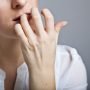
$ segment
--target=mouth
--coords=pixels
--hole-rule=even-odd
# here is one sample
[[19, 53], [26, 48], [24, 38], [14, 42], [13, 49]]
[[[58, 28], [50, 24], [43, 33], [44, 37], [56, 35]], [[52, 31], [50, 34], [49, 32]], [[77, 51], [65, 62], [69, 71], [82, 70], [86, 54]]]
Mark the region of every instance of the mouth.
[[[12, 20], [15, 22], [16, 22], [20, 23], [20, 19], [21, 15], [16, 17]], [[31, 18], [31, 13], [25, 13], [27, 16], [28, 22]]]
[[15, 18], [12, 20], [19, 23], [20, 21], [20, 16]]

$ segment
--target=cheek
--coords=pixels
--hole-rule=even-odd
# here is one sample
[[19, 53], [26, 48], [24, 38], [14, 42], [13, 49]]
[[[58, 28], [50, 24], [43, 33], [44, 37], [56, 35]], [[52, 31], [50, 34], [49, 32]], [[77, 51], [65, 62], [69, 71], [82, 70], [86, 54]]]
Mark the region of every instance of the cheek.
[[1, 35], [4, 36], [13, 36], [14, 35], [13, 28], [13, 24], [9, 19], [9, 15], [6, 14], [8, 13], [2, 12], [2, 14], [0, 10], [1, 15], [0, 13], [0, 37]]
[[8, 26], [9, 26], [10, 22], [10, 18], [11, 20], [10, 15], [11, 13], [9, 7], [7, 5], [5, 8], [5, 4], [2, 8], [0, 5], [0, 29], [4, 29]]
[[0, 16], [0, 29], [6, 28], [4, 27], [6, 24], [7, 20], [5, 15], [7, 14], [3, 12], [0, 12], [1, 13]]
[[4, 19], [7, 20], [6, 18], [10, 15], [9, 14], [10, 5], [8, 0], [0, 0], [0, 22], [3, 22]]
[[[0, 7], [0, 27], [1, 29], [1, 25], [6, 24], [4, 23], [8, 20], [6, 18], [8, 17], [8, 13], [9, 14], [7, 9], [8, 9], [7, 5], [3, 2], [3, 3]], [[2, 5], [3, 5], [3, 6], [2, 7]]]
[[2, 29], [5, 22], [4, 18], [5, 19], [4, 17], [4, 13], [3, 12], [2, 13], [0, 9], [0, 14], [1, 12], [0, 17], [0, 29]]

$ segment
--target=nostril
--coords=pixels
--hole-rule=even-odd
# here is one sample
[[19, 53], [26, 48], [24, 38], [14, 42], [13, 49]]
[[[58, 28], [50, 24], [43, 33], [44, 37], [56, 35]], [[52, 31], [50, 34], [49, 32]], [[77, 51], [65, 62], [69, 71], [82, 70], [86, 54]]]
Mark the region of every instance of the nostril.
[[17, 9], [23, 8], [22, 7], [22, 5], [17, 4], [15, 7]]
[[27, 0], [13, 0], [12, 5], [13, 8], [15, 9], [19, 9], [25, 6]]
[[14, 5], [11, 6], [15, 9], [21, 9], [19, 8], [23, 7], [18, 4]]

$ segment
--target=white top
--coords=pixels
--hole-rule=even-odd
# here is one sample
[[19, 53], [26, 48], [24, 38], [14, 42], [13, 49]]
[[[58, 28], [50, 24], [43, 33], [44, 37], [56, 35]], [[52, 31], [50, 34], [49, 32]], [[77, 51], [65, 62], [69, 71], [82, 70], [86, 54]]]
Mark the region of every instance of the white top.
[[[68, 46], [62, 45], [57, 45], [56, 53], [55, 68], [55, 74], [56, 86], [56, 90], [87, 90], [87, 75], [85, 67], [83, 62], [77, 51], [75, 49]], [[29, 82], [29, 76], [28, 69], [26, 63], [23, 63], [17, 70], [17, 76], [15, 85], [14, 90], [29, 90], [29, 85], [28, 80]], [[5, 72], [1, 69], [0, 70], [0, 90], [4, 90], [4, 81], [6, 76]]]

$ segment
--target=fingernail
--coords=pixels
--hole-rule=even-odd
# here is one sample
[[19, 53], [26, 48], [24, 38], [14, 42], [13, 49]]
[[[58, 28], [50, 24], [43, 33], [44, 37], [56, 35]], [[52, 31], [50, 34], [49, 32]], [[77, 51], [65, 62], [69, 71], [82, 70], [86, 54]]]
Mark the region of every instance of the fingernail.
[[69, 23], [67, 21], [63, 21], [63, 26], [67, 25]]
[[18, 25], [17, 23], [14, 27], [14, 28], [17, 33], [18, 29], [19, 23]]

